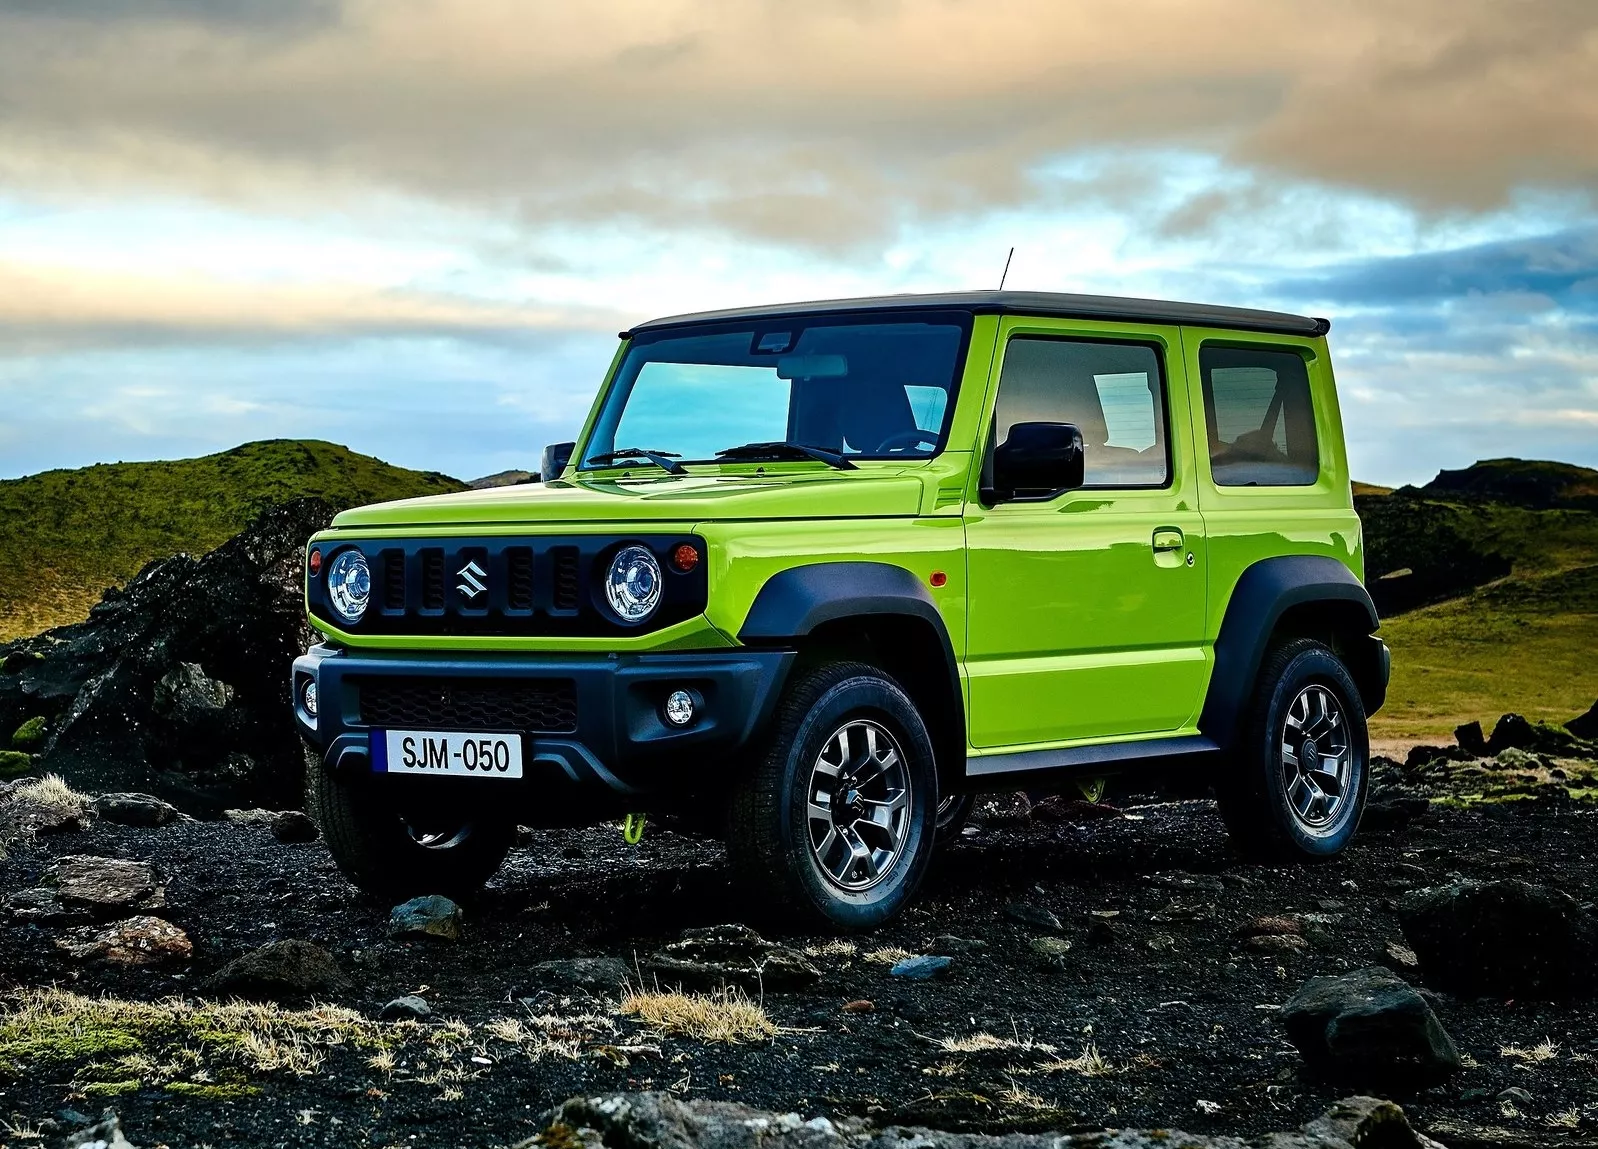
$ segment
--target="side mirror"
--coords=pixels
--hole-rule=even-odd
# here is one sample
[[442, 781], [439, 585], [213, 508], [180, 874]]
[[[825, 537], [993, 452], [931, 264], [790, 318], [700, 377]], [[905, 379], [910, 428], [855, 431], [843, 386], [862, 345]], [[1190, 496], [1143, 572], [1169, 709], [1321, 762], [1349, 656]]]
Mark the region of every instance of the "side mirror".
[[1083, 437], [1075, 424], [1048, 422], [1022, 422], [1011, 425], [1005, 441], [994, 450], [993, 484], [995, 500], [1049, 496], [1082, 486], [1084, 482], [1085, 459]]
[[559, 477], [569, 463], [575, 446], [574, 442], [564, 442], [547, 445], [544, 449], [541, 460], [540, 477], [542, 481], [549, 482]]

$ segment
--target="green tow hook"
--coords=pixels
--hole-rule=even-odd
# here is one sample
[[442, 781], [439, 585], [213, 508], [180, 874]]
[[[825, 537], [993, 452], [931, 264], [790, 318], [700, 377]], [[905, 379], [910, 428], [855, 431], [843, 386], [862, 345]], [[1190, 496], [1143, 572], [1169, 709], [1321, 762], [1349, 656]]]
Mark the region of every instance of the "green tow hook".
[[644, 832], [647, 816], [641, 813], [627, 814], [622, 823], [622, 832], [624, 840], [628, 845], [635, 846], [641, 842]]

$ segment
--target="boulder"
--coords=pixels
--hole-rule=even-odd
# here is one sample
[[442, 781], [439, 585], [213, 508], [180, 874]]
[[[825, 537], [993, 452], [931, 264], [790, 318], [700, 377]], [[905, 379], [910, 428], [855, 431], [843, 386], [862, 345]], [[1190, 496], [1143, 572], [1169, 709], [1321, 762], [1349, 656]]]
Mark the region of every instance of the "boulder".
[[665, 984], [711, 990], [731, 984], [756, 993], [763, 989], [781, 991], [806, 988], [820, 980], [821, 973], [802, 952], [770, 942], [746, 925], [729, 924], [686, 930], [680, 938], [641, 963], [643, 971]]
[[1047, 933], [1059, 933], [1063, 927], [1058, 917], [1045, 907], [1029, 902], [1015, 901], [1007, 904], [1004, 911], [1007, 917], [1031, 928]]
[[1594, 705], [1583, 714], [1565, 723], [1564, 728], [1570, 733], [1581, 739], [1589, 741], [1598, 741], [1598, 700]]
[[314, 842], [319, 837], [319, 831], [315, 823], [302, 811], [294, 810], [284, 810], [274, 814], [269, 824], [272, 833], [278, 841], [287, 844]]
[[1459, 1052], [1428, 1004], [1412, 987], [1386, 969], [1371, 967], [1336, 977], [1313, 977], [1284, 1005], [1281, 1015], [1289, 1037], [1313, 1074], [1341, 1083], [1416, 1088], [1437, 1083], [1462, 1068]]
[[1510, 748], [1541, 754], [1566, 755], [1584, 755], [1593, 749], [1568, 728], [1542, 722], [1530, 722], [1521, 715], [1510, 713], [1500, 716], [1487, 743], [1488, 753], [1495, 756]]
[[204, 990], [214, 995], [293, 1003], [345, 989], [351, 984], [332, 954], [321, 946], [300, 939], [287, 939], [268, 944], [230, 961], [203, 983]]
[[69, 1132], [59, 1143], [62, 1149], [135, 1149], [134, 1145], [124, 1135], [118, 1115], [114, 1111], [106, 1109], [98, 1120]]
[[919, 955], [900, 960], [891, 967], [889, 975], [909, 980], [925, 981], [947, 976], [954, 963], [953, 957], [933, 955]]
[[532, 1149], [536, 1146], [625, 1146], [629, 1149], [1108, 1149], [1244, 1149], [1248, 1146], [1277, 1146], [1305, 1149], [1443, 1149], [1438, 1143], [1412, 1129], [1402, 1109], [1390, 1101], [1364, 1096], [1344, 1099], [1299, 1130], [1269, 1134], [1246, 1142], [1229, 1135], [1197, 1135], [1173, 1129], [1058, 1132], [963, 1133], [904, 1126], [876, 1127], [859, 1117], [840, 1114], [834, 1118], [759, 1110], [736, 1102], [678, 1098], [668, 1092], [587, 1095], [573, 1098], [541, 1116], [541, 1133], [518, 1143], [512, 1149]]
[[601, 956], [544, 961], [534, 964], [531, 969], [534, 980], [539, 987], [581, 990], [595, 995], [616, 994], [632, 977], [632, 970], [627, 964], [616, 958]]
[[460, 908], [454, 901], [441, 895], [426, 895], [412, 899], [393, 908], [390, 915], [389, 936], [402, 938], [421, 937], [452, 941], [459, 940], [462, 915]]
[[47, 872], [44, 884], [53, 888], [56, 898], [67, 909], [82, 909], [97, 917], [111, 918], [165, 907], [164, 891], [151, 864], [146, 862], [88, 855], [68, 855], [57, 859]]
[[1460, 750], [1473, 757], [1482, 757], [1488, 754], [1486, 739], [1480, 721], [1473, 720], [1456, 727], [1454, 732], [1456, 743]]
[[425, 999], [416, 995], [406, 995], [390, 1001], [384, 1005], [380, 1013], [380, 1019], [393, 1021], [402, 1020], [425, 1020], [431, 1017], [433, 1012]]
[[0, 646], [0, 740], [31, 719], [45, 718], [38, 765], [89, 792], [150, 792], [193, 814], [213, 816], [229, 805], [290, 806], [297, 800], [302, 759], [283, 667], [312, 640], [303, 613], [302, 569], [305, 539], [328, 524], [333, 508], [318, 500], [301, 500], [269, 509], [233, 538], [199, 559], [180, 555], [150, 563], [122, 588], [108, 591], [86, 621]]
[[1553, 999], [1592, 995], [1596, 986], [1594, 964], [1598, 959], [1598, 921], [1564, 891], [1515, 879], [1489, 882], [1470, 881], [1416, 891], [1400, 902], [1399, 915], [1406, 941], [1416, 955], [1426, 984], [1462, 997], [1530, 998]]
[[153, 795], [134, 792], [103, 794], [91, 803], [91, 810], [103, 821], [120, 825], [151, 828], [168, 824], [180, 817], [177, 808]]
[[73, 960], [100, 960], [112, 965], [133, 966], [153, 965], [175, 960], [188, 960], [192, 955], [193, 947], [186, 933], [180, 928], [157, 917], [140, 915], [100, 927], [86, 927], [70, 931], [54, 943]]

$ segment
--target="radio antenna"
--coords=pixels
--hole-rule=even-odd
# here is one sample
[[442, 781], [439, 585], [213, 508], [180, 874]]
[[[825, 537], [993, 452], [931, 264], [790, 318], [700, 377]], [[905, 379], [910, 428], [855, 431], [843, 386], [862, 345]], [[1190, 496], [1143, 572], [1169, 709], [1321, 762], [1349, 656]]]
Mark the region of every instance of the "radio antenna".
[[999, 285], [999, 290], [1003, 289], [1014, 252], [1015, 248], [1012, 244], [1009, 251]]

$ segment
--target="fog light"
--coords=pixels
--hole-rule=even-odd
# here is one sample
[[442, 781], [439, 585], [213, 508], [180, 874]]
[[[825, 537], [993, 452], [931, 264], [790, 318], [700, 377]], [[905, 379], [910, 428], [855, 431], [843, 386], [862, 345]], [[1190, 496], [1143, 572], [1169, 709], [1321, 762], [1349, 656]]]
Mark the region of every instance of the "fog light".
[[693, 696], [688, 691], [678, 690], [672, 692], [666, 699], [662, 709], [665, 718], [672, 726], [683, 727], [689, 724], [695, 716], [696, 707]]
[[312, 718], [316, 717], [318, 712], [317, 687], [315, 680], [308, 680], [303, 690], [302, 695], [304, 709]]

